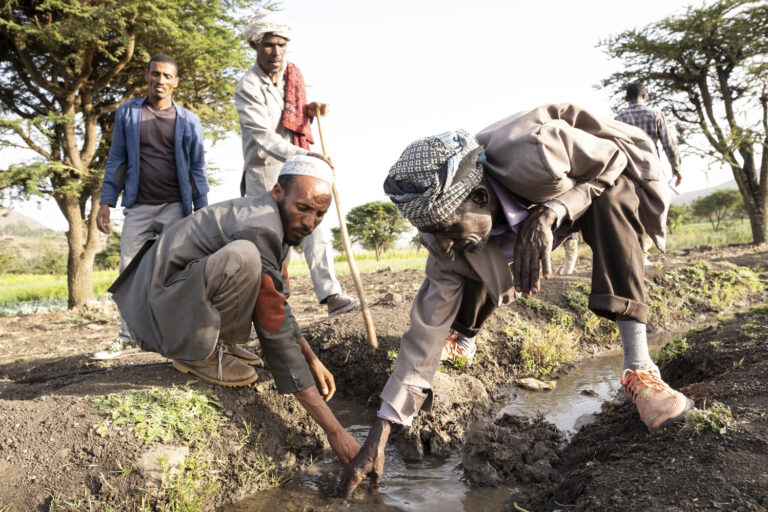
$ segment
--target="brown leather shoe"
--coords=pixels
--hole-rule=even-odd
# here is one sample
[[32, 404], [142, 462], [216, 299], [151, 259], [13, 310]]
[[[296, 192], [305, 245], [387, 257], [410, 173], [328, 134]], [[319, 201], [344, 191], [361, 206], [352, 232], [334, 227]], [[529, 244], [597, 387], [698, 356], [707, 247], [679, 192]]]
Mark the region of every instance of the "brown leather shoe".
[[326, 303], [328, 312], [328, 317], [331, 318], [348, 312], [359, 306], [360, 302], [359, 300], [342, 294], [334, 294], [328, 298]]
[[245, 364], [229, 353], [223, 345], [219, 344], [217, 350], [205, 360], [197, 361], [173, 361], [173, 366], [183, 373], [191, 373], [208, 382], [229, 387], [240, 387], [249, 385], [257, 380], [258, 376], [253, 368]]
[[223, 341], [222, 343], [226, 348], [227, 352], [249, 366], [260, 367], [264, 366], [262, 359], [258, 356], [249, 351], [242, 346], [228, 341]]

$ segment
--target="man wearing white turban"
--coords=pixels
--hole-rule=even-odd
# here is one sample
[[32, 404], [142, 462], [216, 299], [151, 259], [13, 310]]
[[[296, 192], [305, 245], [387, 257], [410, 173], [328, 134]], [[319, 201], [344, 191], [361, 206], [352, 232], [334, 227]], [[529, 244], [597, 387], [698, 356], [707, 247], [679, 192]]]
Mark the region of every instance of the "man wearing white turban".
[[[257, 53], [256, 63], [239, 81], [235, 94], [235, 104], [240, 118], [244, 164], [241, 195], [258, 196], [272, 189], [283, 162], [295, 155], [304, 155], [330, 161], [322, 154], [311, 152], [309, 146], [312, 142], [311, 120], [314, 115], [326, 113], [326, 104], [306, 103], [304, 80], [298, 68], [285, 60], [285, 52], [291, 36], [291, 28], [281, 13], [260, 8], [247, 21], [243, 36]], [[360, 302], [344, 295], [334, 273], [333, 254], [328, 230], [322, 227], [306, 238], [302, 245], [318, 300], [322, 304], [326, 304], [329, 316], [334, 316], [353, 310]]]

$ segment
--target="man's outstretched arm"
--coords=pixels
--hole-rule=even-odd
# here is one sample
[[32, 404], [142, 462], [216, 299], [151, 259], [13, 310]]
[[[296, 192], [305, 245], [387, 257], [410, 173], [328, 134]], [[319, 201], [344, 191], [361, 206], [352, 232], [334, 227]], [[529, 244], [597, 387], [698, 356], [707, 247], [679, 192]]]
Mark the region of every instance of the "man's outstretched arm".
[[294, 394], [296, 398], [310, 415], [323, 429], [334, 452], [338, 456], [342, 463], [347, 464], [358, 454], [360, 447], [357, 442], [343, 427], [338, 421], [319, 392], [315, 385]]
[[341, 484], [341, 490], [345, 497], [350, 497], [358, 486], [365, 478], [370, 477], [370, 489], [376, 489], [380, 483], [385, 463], [385, 447], [391, 431], [391, 422], [380, 418], [373, 425], [363, 446], [357, 455], [347, 467], [342, 475]]

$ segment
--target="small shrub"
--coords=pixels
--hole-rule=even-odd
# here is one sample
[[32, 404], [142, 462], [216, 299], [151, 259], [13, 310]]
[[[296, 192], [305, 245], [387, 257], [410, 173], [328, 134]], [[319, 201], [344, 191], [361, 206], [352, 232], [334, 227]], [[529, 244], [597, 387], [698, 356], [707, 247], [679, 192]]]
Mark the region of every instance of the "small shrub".
[[654, 359], [657, 365], [662, 366], [686, 352], [690, 348], [690, 344], [687, 341], [687, 337], [677, 337], [673, 339], [656, 354]]
[[731, 426], [733, 418], [730, 408], [719, 402], [713, 402], [709, 408], [703, 409], [695, 409], [687, 416], [685, 425], [695, 434], [699, 435], [703, 430], [710, 430], [723, 436]]
[[111, 394], [94, 399], [93, 404], [99, 409], [108, 413], [109, 417], [94, 427], [99, 435], [105, 436], [109, 429], [119, 429], [120, 425], [133, 424], [133, 430], [137, 438], [142, 439], [147, 446], [156, 441], [170, 441], [176, 437], [186, 444], [212, 436], [218, 435], [220, 427], [227, 421], [219, 410], [220, 404], [213, 399], [211, 390], [198, 391], [187, 387], [173, 386], [169, 388], [154, 387], [148, 390], [135, 390]]

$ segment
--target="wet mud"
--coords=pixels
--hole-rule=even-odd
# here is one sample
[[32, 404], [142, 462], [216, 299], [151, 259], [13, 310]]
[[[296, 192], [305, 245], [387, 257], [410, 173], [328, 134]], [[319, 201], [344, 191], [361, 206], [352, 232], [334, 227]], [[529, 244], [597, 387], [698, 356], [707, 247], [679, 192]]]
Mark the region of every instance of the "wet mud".
[[[411, 429], [398, 429], [389, 448], [393, 464], [384, 477], [391, 489], [375, 497], [361, 488], [346, 509], [406, 510], [433, 506], [425, 500], [430, 490], [451, 489], [450, 479], [464, 478], [450, 492], [462, 491], [451, 510], [514, 509], [514, 503], [529, 510], [765, 510], [768, 468], [766, 374], [768, 325], [765, 311], [727, 318], [729, 312], [767, 302], [763, 291], [733, 294], [724, 276], [733, 260], [742, 268], [753, 268], [763, 285], [768, 281], [768, 250], [743, 246], [702, 252], [693, 251], [658, 257], [648, 273], [649, 302], [656, 305], [648, 328], [657, 333], [708, 318], [715, 327], [687, 337], [690, 349], [661, 368], [664, 379], [696, 400], [698, 408], [719, 400], [731, 408], [735, 424], [724, 434], [704, 431], [694, 436], [680, 426], [650, 437], [631, 404], [621, 398], [604, 406], [595, 423], [557, 429], [545, 421], [509, 410], [512, 381], [529, 375], [521, 359], [521, 342], [509, 327], [522, 321], [542, 327], [567, 313], [578, 335], [576, 360], [555, 370], [556, 381], [584, 359], [618, 346], [608, 326], [590, 321], [581, 308], [590, 263], [579, 260], [578, 275], [548, 280], [534, 302], [520, 301], [497, 311], [485, 327], [475, 364], [462, 367], [443, 366], [435, 378], [436, 400], [432, 413], [419, 415]], [[83, 496], [119, 510], [136, 510], [147, 497], [147, 477], [138, 471], [121, 476], [120, 466], [135, 465], [147, 449], [129, 428], [100, 437], [93, 427], [105, 417], [92, 404], [91, 398], [117, 391], [186, 384], [189, 378], [166, 365], [140, 366], [165, 361], [155, 354], [135, 353], [117, 360], [115, 367], [88, 374], [70, 374], [93, 366], [87, 355], [102, 348], [118, 329], [114, 307], [105, 302], [85, 312], [62, 312], [0, 319], [0, 505], [15, 510], [49, 510], [55, 497]], [[201, 500], [200, 509], [247, 506], [248, 499], [274, 492], [276, 484], [291, 485], [277, 475], [315, 474], [310, 487], [321, 481], [315, 497], [302, 490], [306, 501], [286, 510], [333, 510], [335, 500], [323, 504], [340, 470], [322, 433], [293, 398], [277, 395], [267, 370], [260, 369], [256, 386], [240, 389], [215, 388], [213, 392], [228, 420], [207, 447], [215, 465], [216, 488]], [[372, 273], [363, 276], [381, 347], [376, 353], [368, 346], [359, 312], [325, 320], [323, 308], [315, 303], [309, 278], [292, 279], [292, 306], [314, 350], [336, 377], [338, 396], [371, 417], [379, 405], [378, 394], [392, 369], [412, 300], [424, 274], [418, 271]], [[422, 494], [396, 490], [399, 481], [414, 480], [414, 474], [443, 474], [443, 480], [424, 477]], [[260, 467], [268, 457], [275, 479], [251, 479], [245, 468]], [[481, 505], [485, 489], [496, 489], [493, 504]], [[717, 282], [724, 287], [715, 295], [702, 295]], [[212, 389], [200, 381], [189, 385], [197, 389]], [[356, 420], [362, 442], [367, 428]], [[352, 281], [342, 279], [346, 291], [353, 291]], [[258, 506], [236, 510], [269, 510]]]

